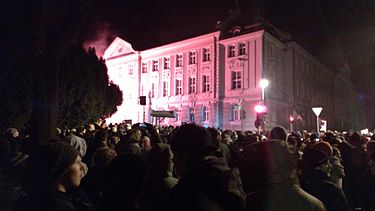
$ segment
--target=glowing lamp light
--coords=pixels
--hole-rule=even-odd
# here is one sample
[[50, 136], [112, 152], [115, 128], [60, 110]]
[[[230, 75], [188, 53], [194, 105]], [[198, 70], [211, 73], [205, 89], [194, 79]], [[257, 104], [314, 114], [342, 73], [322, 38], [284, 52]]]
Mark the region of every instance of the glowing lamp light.
[[268, 87], [269, 83], [270, 82], [266, 79], [261, 79], [259, 83], [259, 86], [263, 89], [267, 87]]
[[267, 111], [267, 107], [263, 105], [256, 105], [255, 108], [254, 108], [257, 113], [266, 113]]
[[290, 116], [289, 119], [290, 122], [293, 122], [294, 121], [294, 117], [292, 116]]

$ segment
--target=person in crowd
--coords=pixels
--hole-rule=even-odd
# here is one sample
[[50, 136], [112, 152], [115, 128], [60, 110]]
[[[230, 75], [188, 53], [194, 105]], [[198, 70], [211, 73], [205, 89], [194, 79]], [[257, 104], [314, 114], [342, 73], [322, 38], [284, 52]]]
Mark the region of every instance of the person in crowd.
[[346, 136], [345, 142], [341, 143], [338, 147], [342, 155], [343, 164], [345, 168], [345, 179], [343, 182], [343, 188], [348, 198], [349, 203], [353, 209], [355, 209], [362, 206], [362, 202], [365, 194], [363, 191], [361, 178], [365, 176], [368, 169], [368, 158], [364, 144], [364, 143], [360, 134], [354, 131], [352, 134]]
[[259, 142], [256, 146], [254, 153], [254, 161], [252, 166], [247, 167], [257, 169], [254, 179], [256, 184], [256, 190], [248, 193], [247, 196], [247, 210], [279, 210], [283, 211], [292, 210], [325, 210], [325, 207], [322, 202], [315, 197], [304, 191], [299, 185], [298, 178], [296, 173], [297, 163], [295, 149], [286, 142], [286, 136], [285, 131], [278, 127], [274, 130], [278, 135], [273, 134], [274, 139], [270, 141]]
[[68, 131], [65, 137], [64, 136], [64, 141], [65, 141], [70, 144], [76, 149], [79, 151], [81, 157], [84, 157], [86, 153], [87, 149], [86, 139], [85, 141], [85, 139], [78, 136], [74, 134], [74, 131]]
[[217, 152], [216, 156], [224, 158], [224, 159], [227, 163], [229, 165], [232, 163], [230, 150], [228, 146], [221, 141], [221, 132], [218, 130], [214, 128], [208, 128], [207, 130], [209, 131], [213, 140], [213, 143], [217, 145]]
[[171, 196], [168, 210], [178, 211], [183, 210], [228, 210], [232, 211], [241, 210], [245, 204], [245, 194], [243, 191], [240, 177], [234, 173], [228, 166], [223, 158], [219, 158], [213, 155], [217, 150], [217, 144], [213, 142], [209, 132], [203, 127], [192, 124], [185, 124], [180, 127], [173, 137], [171, 144], [174, 155], [174, 162], [176, 169], [176, 175], [181, 178], [178, 183], [172, 190], [170, 194]]
[[323, 202], [326, 207], [328, 211], [333, 210], [349, 210], [349, 207], [347, 199], [342, 189], [341, 189], [335, 184], [330, 180], [331, 174], [332, 166], [329, 160], [333, 153], [331, 145], [327, 142], [324, 141], [320, 141], [315, 143], [310, 147], [304, 151], [302, 158], [302, 179], [303, 189], [309, 193], [316, 197]]
[[227, 130], [223, 132], [221, 136], [222, 136], [221, 139], [221, 141], [225, 144], [229, 146], [230, 145], [234, 142], [231, 135], [231, 131]]
[[259, 142], [259, 138], [260, 137], [255, 134], [251, 134], [244, 138], [240, 157], [239, 166], [240, 175], [243, 183], [243, 188], [246, 193], [250, 193], [251, 192], [257, 190], [258, 186], [255, 181], [258, 179], [258, 169], [251, 167], [257, 165], [253, 162], [256, 162], [256, 152], [257, 146]]
[[141, 148], [141, 156], [144, 158], [146, 158], [148, 154], [152, 148], [151, 143], [151, 141], [148, 135], [147, 134], [143, 134], [142, 136], [139, 144]]
[[87, 166], [82, 162], [78, 151], [72, 146], [66, 143], [60, 142], [52, 142], [37, 148], [34, 152], [30, 154], [29, 161], [27, 164], [26, 170], [25, 180], [23, 184], [27, 195], [20, 204], [19, 210], [64, 210], [69, 211], [82, 210], [83, 204], [76, 198], [74, 198], [68, 193], [79, 186], [87, 171]]
[[170, 144], [159, 143], [154, 146], [150, 151], [148, 155], [146, 160], [149, 166], [149, 170], [148, 177], [144, 186], [141, 197], [141, 207], [143, 211], [160, 210], [165, 210], [168, 203], [169, 203], [168, 198], [169, 191], [178, 183], [178, 179], [173, 176], [173, 154], [170, 148]]
[[108, 172], [105, 181], [104, 180], [105, 185], [104, 190], [103, 199], [99, 206], [98, 210], [108, 211], [106, 210], [117, 211], [128, 210], [135, 211], [140, 210], [140, 203], [139, 205], [141, 189], [144, 184], [146, 178], [147, 172], [147, 164], [140, 156], [132, 154], [120, 154], [113, 159], [110, 163], [108, 168]]
[[8, 211], [15, 210], [16, 202], [21, 199], [24, 194], [20, 181], [25, 164], [29, 156], [26, 154], [19, 152], [13, 147], [9, 139], [0, 136], [0, 210]]
[[366, 211], [375, 211], [375, 140], [371, 140], [366, 143], [366, 150], [368, 157], [368, 169], [362, 178], [358, 179], [361, 180], [362, 197], [363, 200], [361, 208]]
[[142, 133], [140, 129], [132, 129], [129, 133], [129, 139], [125, 141], [121, 141], [116, 147], [116, 150], [118, 154], [129, 154], [140, 155], [141, 153], [141, 149], [140, 144], [139, 146], [142, 137]]
[[103, 129], [100, 129], [96, 131], [91, 141], [88, 141], [87, 148], [87, 152], [85, 158], [84, 156], [84, 161], [89, 164], [91, 164], [91, 161], [94, 154], [98, 148], [105, 147], [109, 147], [107, 143], [108, 143], [108, 135], [107, 131]]
[[288, 136], [288, 134], [285, 128], [281, 126], [277, 126], [273, 128], [270, 132], [269, 137], [269, 141], [282, 141], [287, 142]]
[[108, 147], [101, 147], [96, 150], [93, 156], [91, 164], [90, 170], [87, 175], [83, 178], [81, 188], [83, 189], [94, 206], [98, 206], [99, 202], [103, 199], [103, 195], [105, 183], [104, 185], [105, 178], [108, 170], [109, 163], [118, 155], [115, 150]]
[[345, 172], [344, 167], [342, 163], [341, 153], [337, 147], [332, 147], [333, 151], [333, 153], [329, 160], [332, 166], [331, 174], [330, 178], [333, 183], [335, 184], [341, 189], [343, 188], [342, 183], [345, 176]]

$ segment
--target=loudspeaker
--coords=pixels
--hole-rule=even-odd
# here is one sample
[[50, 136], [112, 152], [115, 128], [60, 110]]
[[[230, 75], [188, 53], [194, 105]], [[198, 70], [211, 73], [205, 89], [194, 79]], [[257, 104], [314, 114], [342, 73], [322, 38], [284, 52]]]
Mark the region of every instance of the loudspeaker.
[[146, 105], [146, 96], [141, 96], [139, 97], [140, 103], [140, 105]]

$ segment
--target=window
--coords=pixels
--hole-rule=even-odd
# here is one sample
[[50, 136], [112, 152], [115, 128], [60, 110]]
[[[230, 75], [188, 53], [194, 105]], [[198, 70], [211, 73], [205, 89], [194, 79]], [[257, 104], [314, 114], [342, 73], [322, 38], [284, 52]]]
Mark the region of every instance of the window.
[[210, 77], [207, 75], [203, 75], [202, 80], [202, 91], [203, 93], [211, 91], [210, 90]]
[[246, 55], [246, 43], [240, 43], [239, 46], [239, 55]]
[[236, 121], [241, 119], [241, 106], [237, 105], [233, 105], [232, 108], [232, 113], [231, 111], [232, 115], [232, 121]]
[[196, 93], [196, 78], [194, 77], [189, 77], [188, 81], [189, 83], [188, 93], [191, 94]]
[[229, 45], [228, 48], [228, 57], [234, 57], [235, 55], [235, 45]]
[[163, 81], [163, 97], [164, 97], [168, 96], [169, 90], [169, 83], [167, 81]]
[[191, 122], [195, 122], [195, 111], [193, 107], [190, 107], [188, 110], [189, 121]]
[[152, 83], [151, 88], [151, 97], [154, 98], [155, 96], [155, 85], [156, 84]]
[[176, 79], [176, 95], [181, 95], [182, 93], [182, 80], [180, 79]]
[[203, 62], [210, 61], [210, 48], [203, 48]]
[[159, 71], [159, 62], [157, 60], [153, 60], [153, 71]]
[[196, 51], [192, 51], [190, 52], [189, 53], [189, 64], [196, 64], [196, 60], [197, 56]]
[[182, 54], [178, 54], [177, 56], [176, 54], [176, 67], [182, 67], [183, 63], [183, 55]]
[[181, 110], [178, 110], [175, 112], [176, 116], [176, 122], [181, 122]]
[[240, 89], [241, 87], [241, 71], [232, 71], [231, 74], [231, 84], [232, 82], [231, 87], [233, 89]]
[[164, 60], [164, 69], [170, 69], [170, 57], [165, 57]]
[[207, 121], [209, 120], [209, 108], [207, 106], [203, 106], [205, 107], [202, 107], [202, 121], [206, 122]]
[[129, 65], [128, 69], [129, 73], [128, 71], [129, 75], [133, 75], [134, 71], [134, 66], [133, 65]]
[[147, 73], [147, 62], [143, 62], [142, 65], [142, 73]]

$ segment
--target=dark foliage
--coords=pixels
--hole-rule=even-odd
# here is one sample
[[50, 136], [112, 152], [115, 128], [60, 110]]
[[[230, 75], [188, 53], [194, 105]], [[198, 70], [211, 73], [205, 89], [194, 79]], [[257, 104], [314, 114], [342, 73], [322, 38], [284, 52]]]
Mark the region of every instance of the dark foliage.
[[87, 53], [78, 45], [74, 45], [64, 59], [60, 73], [59, 92], [60, 96], [59, 105], [59, 118], [58, 125], [63, 126], [67, 126], [71, 128], [88, 123], [91, 120], [95, 120], [101, 117], [107, 117], [117, 111], [117, 106], [121, 104], [122, 100], [122, 93], [117, 85], [109, 83], [108, 78], [106, 65], [102, 59], [98, 59], [95, 53], [95, 49], [89, 49]]

